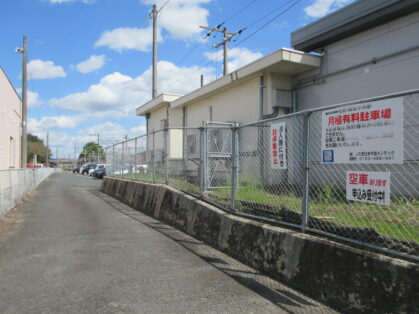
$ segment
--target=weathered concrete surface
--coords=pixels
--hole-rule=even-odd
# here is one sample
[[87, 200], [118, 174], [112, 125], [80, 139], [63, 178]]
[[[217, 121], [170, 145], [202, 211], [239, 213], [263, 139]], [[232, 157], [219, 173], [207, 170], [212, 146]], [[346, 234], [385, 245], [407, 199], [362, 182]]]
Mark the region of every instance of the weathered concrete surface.
[[287, 286], [271, 279], [240, 263], [223, 253], [162, 222], [156, 220], [99, 191], [100, 181], [94, 178], [66, 173], [57, 173], [50, 177], [36, 189], [17, 211], [19, 216], [13, 229], [8, 227], [0, 235], [0, 314], [54, 313], [239, 313], [335, 313], [335, 311]]
[[346, 313], [364, 312], [373, 313], [418, 313], [419, 266], [413, 263], [361, 250], [339, 243], [231, 215], [170, 187], [143, 183], [106, 177], [103, 181], [101, 190], [138, 210], [167, 223], [224, 252], [246, 264], [294, 287]]

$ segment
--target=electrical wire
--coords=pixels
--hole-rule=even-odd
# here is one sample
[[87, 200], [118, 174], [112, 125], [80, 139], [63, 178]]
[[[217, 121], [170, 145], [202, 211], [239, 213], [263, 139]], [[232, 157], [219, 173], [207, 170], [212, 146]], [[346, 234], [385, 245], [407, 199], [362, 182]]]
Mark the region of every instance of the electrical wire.
[[158, 11], [157, 13], [158, 15], [169, 2], [171, 0], [167, 0], [163, 5]]
[[223, 22], [224, 23], [219, 24], [219, 28], [220, 27], [235, 17], [250, 6], [258, 0], [253, 0], [251, 1], [237, 11]]
[[[236, 44], [235, 44], [233, 48], [236, 47], [245, 41], [250, 38], [262, 29], [269, 25], [271, 23], [279, 17], [286, 13], [287, 12], [292, 8], [298, 4], [301, 0], [296, 0], [295, 2], [291, 4], [292, 5], [286, 8], [286, 9], [282, 11], [267, 22], [257, 29], [252, 33], [240, 41]], [[253, 23], [244, 29], [244, 30], [252, 26], [258, 22], [254, 23]], [[291, 0], [293, 1], [290, 1], [285, 5], [281, 7], [281, 8], [289, 4], [295, 0]], [[260, 18], [259, 21], [261, 20]]]
[[[238, 15], [258, 0], [252, 0], [249, 2], [234, 13], [223, 22], [217, 25], [215, 28], [218, 29], [223, 25]], [[212, 31], [209, 31], [208, 33], [204, 35], [200, 42], [194, 45], [177, 63], [179, 65], [189, 56], [190, 56], [195, 49], [204, 42], [204, 40], [212, 34]], [[239, 35], [244, 30], [240, 30], [240, 31]], [[170, 0], [169, 0], [164, 4], [166, 5]], [[161, 10], [164, 6], [160, 9]], [[202, 62], [202, 60], [199, 61]]]
[[196, 43], [183, 57], [175, 64], [179, 65], [193, 52], [196, 48], [204, 42], [207, 37], [209, 37], [211, 32], [209, 32], [199, 41], [201, 42]]
[[[284, 10], [282, 11], [260, 27], [248, 36], [243, 39], [236, 44], [235, 44], [233, 48], [236, 47], [254, 35], [262, 29], [269, 25], [279, 17], [287, 12], [297, 5], [301, 0], [296, 0], [293, 4]], [[293, 1], [288, 2], [289, 3]]]
[[[260, 27], [252, 33], [239, 42], [232, 47], [236, 47], [248, 39], [253, 36], [262, 29], [287, 12], [302, 0], [291, 0], [286, 3], [275, 9], [271, 12], [259, 18], [244, 28], [239, 31], [239, 36], [247, 29], [252, 27], [279, 10], [289, 5], [291, 5], [282, 11]], [[211, 60], [203, 65], [199, 66], [208, 58], [205, 55], [197, 64], [198, 69], [190, 74], [194, 74], [199, 71], [203, 68], [209, 65], [214, 61], [212, 60]]]

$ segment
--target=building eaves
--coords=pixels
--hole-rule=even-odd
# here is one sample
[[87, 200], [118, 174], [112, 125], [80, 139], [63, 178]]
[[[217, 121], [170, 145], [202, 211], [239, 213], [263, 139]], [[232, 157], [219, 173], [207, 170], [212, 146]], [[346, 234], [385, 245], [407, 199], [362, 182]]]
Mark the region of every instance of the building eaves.
[[359, 0], [320, 19], [291, 33], [291, 44], [295, 49], [307, 52], [319, 50], [325, 46], [379, 25], [386, 23], [400, 17], [419, 10], [419, 0]]
[[179, 98], [171, 103], [171, 107], [174, 108], [190, 104], [204, 98], [220, 92], [224, 90], [258, 75], [262, 72], [271, 72], [280, 73], [288, 75], [296, 75], [311, 70], [320, 66], [320, 57], [312, 54], [307, 54], [303, 52], [290, 49], [282, 48], [241, 68], [226, 75], [184, 96]]
[[157, 97], [153, 99], [136, 109], [136, 115], [139, 116], [144, 116], [148, 113], [150, 113], [163, 107], [166, 106], [177, 99], [183, 96], [181, 95], [164, 93], [157, 96]]

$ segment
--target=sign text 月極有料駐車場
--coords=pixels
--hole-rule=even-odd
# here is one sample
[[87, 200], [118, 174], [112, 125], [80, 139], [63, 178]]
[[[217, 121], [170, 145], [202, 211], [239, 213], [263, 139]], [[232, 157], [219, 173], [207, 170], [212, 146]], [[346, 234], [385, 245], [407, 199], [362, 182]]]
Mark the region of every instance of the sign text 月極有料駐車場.
[[352, 105], [322, 111], [322, 133], [321, 137], [322, 153], [321, 159], [323, 163], [378, 163], [403, 163], [403, 97], [388, 99], [375, 102]]

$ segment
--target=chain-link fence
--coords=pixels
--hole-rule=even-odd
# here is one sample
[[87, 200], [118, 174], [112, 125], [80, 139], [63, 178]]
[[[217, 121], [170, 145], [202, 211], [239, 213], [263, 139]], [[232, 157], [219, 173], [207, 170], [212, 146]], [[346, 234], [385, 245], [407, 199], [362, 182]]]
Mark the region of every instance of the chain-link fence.
[[130, 179], [164, 183], [197, 196], [239, 215], [272, 221], [297, 228], [305, 232], [312, 232], [419, 260], [419, 93], [415, 91], [299, 112], [243, 125], [208, 122], [200, 128], [173, 128], [162, 130], [111, 146], [106, 149], [107, 163], [111, 166], [108, 175]]
[[38, 168], [34, 169], [14, 169], [0, 170], [0, 214], [3, 214], [20, 202], [20, 201], [26, 194], [34, 189], [51, 174], [59, 170], [56, 168]]

